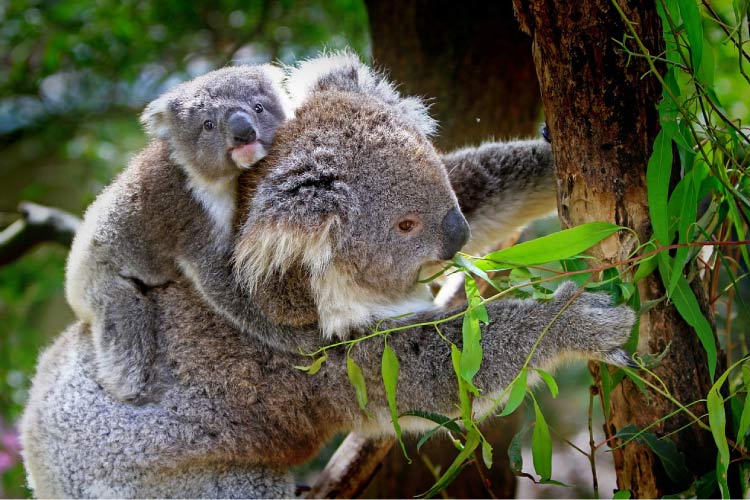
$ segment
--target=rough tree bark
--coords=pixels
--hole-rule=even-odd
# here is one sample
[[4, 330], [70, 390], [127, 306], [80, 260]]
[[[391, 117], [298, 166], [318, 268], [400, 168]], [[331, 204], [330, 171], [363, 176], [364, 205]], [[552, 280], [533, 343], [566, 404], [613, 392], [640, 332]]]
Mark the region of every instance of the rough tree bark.
[[[559, 213], [564, 226], [572, 226], [593, 221], [609, 221], [633, 228], [643, 242], [651, 235], [645, 179], [646, 166], [659, 125], [656, 104], [661, 94], [660, 86], [653, 76], [644, 76], [649, 71], [646, 62], [623, 53], [615, 42], [624, 39], [627, 28], [610, 0], [589, 0], [578, 2], [562, 0], [513, 0], [523, 28], [532, 35], [534, 58], [540, 83], [547, 122], [551, 131], [558, 178]], [[705, 353], [696, 336], [671, 305], [663, 302], [641, 316], [638, 352], [660, 353], [671, 343], [668, 353], [656, 370], [677, 400], [686, 403], [705, 397], [711, 385]], [[633, 443], [614, 451], [619, 488], [630, 490], [635, 498], [654, 498], [683, 489], [688, 485], [672, 485], [655, 456], [644, 446]], [[631, 422], [641, 429], [676, 408], [655, 393], [647, 400], [631, 381], [625, 380], [612, 395], [610, 416], [604, 428], [609, 437]], [[685, 456], [688, 468], [698, 476], [713, 467], [715, 450], [710, 434], [692, 426], [672, 436], [678, 448]], [[652, 54], [661, 54], [664, 48], [661, 25], [653, 2], [617, 0]], [[624, 231], [618, 238], [611, 238], [598, 247], [595, 255], [609, 262], [621, 261], [634, 249], [635, 239]], [[664, 287], [655, 275], [639, 283], [641, 301], [664, 297]], [[652, 429], [659, 435], [674, 431], [690, 422], [686, 417], [674, 417]], [[693, 409], [700, 416], [706, 409], [697, 407]]]
[[[541, 104], [529, 37], [520, 31], [510, 2], [488, 2], [481, 0], [467, 0], [457, 9], [455, 3], [447, 0], [365, 0], [369, 15], [375, 65], [383, 67], [404, 93], [431, 98], [431, 113], [441, 124], [435, 144], [444, 151], [494, 138], [524, 137], [538, 134]], [[412, 465], [407, 465], [398, 446], [393, 448], [370, 486], [364, 493], [364, 497], [410, 497], [426, 491], [436, 480], [419, 458], [412, 441], [409, 456], [417, 457]], [[484, 471], [496, 496], [508, 498], [515, 495], [515, 479], [510, 470], [505, 451], [515, 431], [516, 423], [510, 419], [491, 422], [483, 431], [497, 450], [493, 467]], [[448, 489], [451, 496], [459, 498], [487, 497], [489, 493], [475, 467], [470, 465]], [[444, 470], [456, 455], [455, 447], [446, 439], [435, 439], [422, 448], [423, 453]]]

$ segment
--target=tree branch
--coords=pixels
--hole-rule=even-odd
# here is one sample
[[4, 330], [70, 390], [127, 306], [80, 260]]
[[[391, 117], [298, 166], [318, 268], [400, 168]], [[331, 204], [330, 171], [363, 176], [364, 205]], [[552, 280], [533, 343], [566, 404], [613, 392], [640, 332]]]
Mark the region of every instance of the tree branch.
[[355, 498], [360, 495], [380, 467], [381, 463], [392, 447], [395, 441], [394, 437], [381, 440], [374, 440], [357, 433], [349, 433], [345, 439], [331, 458], [310, 491], [305, 494], [305, 498]]
[[0, 266], [6, 265], [18, 259], [38, 244], [46, 242], [55, 242], [69, 247], [80, 223], [79, 219], [73, 215], [60, 209], [44, 206], [29, 202], [21, 202], [18, 209], [22, 217], [4, 229], [0, 234]]

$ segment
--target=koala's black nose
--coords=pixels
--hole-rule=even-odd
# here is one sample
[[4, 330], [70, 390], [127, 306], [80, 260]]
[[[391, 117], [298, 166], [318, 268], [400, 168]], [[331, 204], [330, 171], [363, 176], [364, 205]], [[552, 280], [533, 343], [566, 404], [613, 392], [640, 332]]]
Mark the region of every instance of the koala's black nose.
[[469, 225], [463, 215], [456, 206], [447, 213], [442, 222], [442, 227], [444, 235], [443, 251], [440, 258], [444, 260], [450, 259], [468, 242], [470, 235]]
[[234, 145], [241, 145], [248, 144], [256, 140], [256, 132], [254, 128], [249, 114], [242, 111], [235, 111], [228, 117], [228, 125], [229, 133], [231, 134]]

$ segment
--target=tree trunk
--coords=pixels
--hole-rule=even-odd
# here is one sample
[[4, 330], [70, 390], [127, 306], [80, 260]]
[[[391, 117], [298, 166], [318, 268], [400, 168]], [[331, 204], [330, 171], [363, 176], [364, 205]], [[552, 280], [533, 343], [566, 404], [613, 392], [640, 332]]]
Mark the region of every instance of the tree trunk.
[[[468, 0], [460, 4], [445, 0], [366, 0], [373, 46], [374, 65], [384, 68], [405, 94], [422, 96], [432, 100], [431, 114], [441, 123], [435, 144], [444, 151], [494, 138], [519, 137], [537, 135], [540, 121], [541, 102], [531, 51], [531, 39], [519, 29], [510, 2], [489, 2], [481, 0]], [[399, 447], [394, 447], [366, 492], [364, 497], [411, 497], [427, 490], [435, 482], [435, 478], [420, 458], [412, 441], [408, 450], [415, 463], [407, 465]], [[482, 429], [495, 448], [495, 463], [491, 470], [483, 469], [497, 497], [510, 498], [515, 495], [515, 479], [509, 467], [506, 451], [517, 426], [515, 418], [492, 421]], [[455, 498], [484, 498], [490, 495], [474, 465], [466, 468], [447, 490]], [[445, 470], [458, 453], [448, 439], [438, 437], [423, 447], [422, 452], [433, 464]]]
[[[523, 28], [532, 35], [534, 57], [556, 161], [560, 217], [566, 227], [593, 221], [610, 221], [634, 229], [641, 241], [646, 242], [651, 234], [645, 179], [647, 162], [659, 127], [656, 105], [662, 93], [658, 80], [648, 74], [647, 62], [638, 58], [629, 58], [615, 42], [623, 40], [628, 28], [610, 0], [571, 2], [564, 0], [513, 0]], [[638, 349], [640, 353], [660, 353], [671, 343], [668, 353], [656, 370], [676, 399], [685, 404], [705, 397], [711, 385], [705, 353], [695, 334], [674, 309], [664, 301], [641, 316]], [[656, 457], [644, 446], [633, 443], [614, 451], [619, 488], [631, 491], [635, 498], [655, 498], [684, 489], [689, 485], [672, 485]], [[614, 392], [605, 431], [609, 438], [629, 423], [643, 428], [675, 409], [674, 405], [652, 392], [647, 400], [636, 386], [626, 378]], [[697, 476], [712, 468], [715, 460], [715, 448], [710, 434], [695, 426], [690, 426], [672, 436], [691, 471]], [[652, 55], [661, 54], [664, 49], [661, 24], [652, 1], [618, 1]], [[607, 262], [624, 261], [637, 244], [632, 235], [622, 231], [618, 239], [611, 238], [598, 247], [595, 254]], [[638, 284], [641, 302], [665, 296], [664, 287], [656, 274]], [[674, 431], [690, 422], [683, 415], [671, 418], [651, 429], [660, 435]], [[706, 411], [698, 405], [692, 409], [699, 416]], [[598, 367], [591, 366], [596, 378]]]

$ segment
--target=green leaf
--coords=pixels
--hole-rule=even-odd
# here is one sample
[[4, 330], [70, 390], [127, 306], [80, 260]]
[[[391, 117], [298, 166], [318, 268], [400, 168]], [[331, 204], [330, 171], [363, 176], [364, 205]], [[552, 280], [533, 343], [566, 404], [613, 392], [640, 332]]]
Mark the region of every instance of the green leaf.
[[671, 439], [665, 438], [659, 438], [653, 433], [646, 432], [640, 435], [640, 439], [648, 445], [658, 457], [669, 477], [676, 484], [687, 484], [691, 481], [692, 476], [686, 465], [684, 456], [677, 448], [675, 444]]
[[750, 1], [746, 0], [733, 0], [733, 10], [735, 17], [737, 25], [741, 24], [744, 18], [747, 17], [750, 6]]
[[535, 424], [532, 436], [532, 450], [533, 462], [536, 473], [541, 476], [541, 481], [547, 481], [551, 479], [552, 467], [552, 445], [550, 431], [536, 400], [532, 398], [534, 404], [535, 416]]
[[493, 455], [492, 451], [493, 451], [492, 447], [487, 440], [483, 438], [482, 441], [482, 457], [485, 465], [489, 470], [492, 466], [493, 462]]
[[[691, 226], [695, 223], [697, 216], [698, 194], [698, 190], [695, 184], [693, 175], [687, 174], [680, 182], [685, 184], [679, 219], [679, 242], [684, 244], [691, 241]], [[670, 297], [676, 286], [683, 269], [688, 259], [690, 248], [686, 246], [677, 249], [674, 259], [674, 263], [671, 272], [671, 278], [667, 287], [667, 293]]]
[[468, 391], [466, 382], [461, 375], [461, 360], [462, 354], [455, 344], [451, 344], [451, 357], [452, 363], [457, 379], [459, 394], [460, 408], [463, 422], [466, 427], [470, 426], [472, 421], [472, 406]]
[[648, 163], [646, 177], [648, 205], [655, 237], [659, 243], [666, 245], [670, 244], [672, 239], [668, 237], [669, 226], [668, 209], [667, 203], [669, 191], [669, 183], [672, 166], [672, 149], [671, 138], [663, 128], [657, 136], [655, 140], [652, 153]]
[[[728, 468], [730, 459], [728, 443], [726, 437], [726, 418], [723, 398], [719, 392], [720, 386], [718, 381], [710, 390], [707, 397], [707, 404], [709, 416], [709, 424], [711, 432], [718, 449], [716, 471], [716, 475], [723, 498], [730, 498], [727, 481]], [[723, 384], [723, 376], [720, 380]]]
[[637, 434], [635, 440], [648, 446], [660, 460], [668, 476], [675, 484], [682, 485], [690, 483], [692, 476], [686, 465], [684, 457], [679, 451], [673, 441], [667, 438], [658, 438], [654, 433], [646, 432], [641, 432], [634, 424], [630, 424], [617, 431], [617, 437], [623, 440], [630, 440]]
[[694, 72], [698, 72], [703, 56], [703, 30], [699, 8], [696, 0], [683, 0], [678, 3], [683, 20], [684, 26], [686, 32], [690, 47], [691, 58]]
[[368, 417], [372, 418], [374, 416], [367, 409], [368, 399], [366, 386], [363, 374], [361, 368], [356, 363], [351, 356], [347, 352], [347, 374], [351, 384], [355, 390], [356, 398], [359, 406]]
[[555, 380], [552, 375], [542, 369], [536, 368], [536, 371], [548, 387], [553, 398], [556, 398], [559, 392], [558, 386]]
[[525, 434], [528, 430], [529, 426], [528, 425], [515, 434], [510, 443], [507, 451], [511, 470], [517, 475], [521, 474], [523, 472], [522, 439]]
[[422, 418], [439, 424], [439, 427], [444, 427], [449, 430], [459, 434], [463, 431], [459, 427], [456, 423], [457, 418], [451, 418], [437, 413], [418, 410], [411, 410], [400, 414], [400, 416], [410, 416]]
[[488, 254], [476, 263], [478, 267], [488, 270], [504, 266], [526, 266], [537, 265], [573, 257], [595, 245], [623, 228], [617, 225], [606, 222], [592, 222], [545, 236]]
[[[710, 374], [712, 381], [714, 378], [717, 360], [717, 352], [712, 329], [708, 321], [702, 313], [697, 300], [684, 276], [679, 276], [672, 296], [670, 297], [678, 311], [688, 324], [694, 328], [700, 341], [707, 353]], [[670, 274], [669, 257], [663, 253], [659, 255], [659, 268], [663, 281], [668, 282]]]
[[[560, 261], [564, 272], [568, 272], [583, 271], [589, 269], [585, 259], [575, 258], [570, 259], [564, 259]], [[582, 273], [568, 276], [568, 278], [580, 287], [582, 287], [590, 281], [592, 273]]]
[[704, 87], [712, 87], [714, 83], [715, 71], [715, 57], [713, 48], [710, 44], [705, 46], [702, 55], [701, 63], [696, 75], [699, 81], [703, 83]]
[[421, 437], [417, 444], [417, 450], [419, 451], [424, 444], [434, 435], [441, 430], [445, 428], [460, 434], [461, 431], [456, 422], [459, 418], [454, 418], [449, 420], [442, 424], [435, 427]]
[[[633, 281], [634, 283], [649, 276], [657, 268], [658, 260], [656, 255], [652, 255], [640, 261], [640, 263], [633, 277]], [[644, 253], [657, 249], [653, 242], [649, 242], [644, 247]]]
[[631, 494], [630, 490], [618, 490], [614, 493], [613, 498], [613, 500], [627, 500], [631, 498]]
[[459, 254], [453, 257], [453, 262], [457, 267], [462, 268], [480, 277], [498, 291], [502, 291], [495, 281], [490, 278], [485, 271], [481, 269], [471, 261], [465, 257]]
[[527, 381], [527, 368], [523, 368], [514, 381], [507, 401], [502, 412], [498, 415], [502, 417], [512, 414], [520, 405], [523, 401], [526, 393]]
[[649, 402], [651, 396], [645, 385], [641, 379], [633, 369], [627, 368], [621, 368], [620, 372], [624, 373], [638, 388], [644, 396], [644, 397]]
[[468, 310], [464, 315], [462, 328], [463, 346], [460, 365], [461, 372], [461, 376], [469, 385], [473, 392], [478, 393], [472, 383], [473, 378], [479, 370], [481, 366], [483, 355], [483, 351], [481, 345], [481, 335], [480, 320], [487, 318], [486, 308], [481, 303], [482, 299], [477, 290], [475, 281], [469, 276], [466, 276], [465, 286], [468, 303]]
[[750, 426], [750, 395], [746, 395], [743, 406], [739, 424], [738, 429], [736, 441], [737, 443], [741, 443], [744, 439]]
[[432, 487], [419, 497], [431, 498], [441, 490], [445, 488], [454, 480], [465, 464], [468, 458], [472, 456], [481, 440], [481, 436], [479, 432], [476, 428], [469, 429], [463, 449], [454, 460], [445, 472]]
[[404, 455], [409, 463], [412, 463], [406, 451], [402, 437], [402, 433], [398, 418], [398, 414], [396, 398], [396, 392], [400, 367], [398, 359], [395, 353], [386, 343], [384, 347], [381, 364], [381, 371], [385, 389], [388, 404], [395, 433], [400, 444]]
[[322, 365], [328, 358], [327, 352], [324, 351], [323, 355], [315, 360], [313, 363], [307, 366], [294, 366], [296, 369], [307, 372], [309, 375], [313, 375], [317, 373], [321, 369]]

